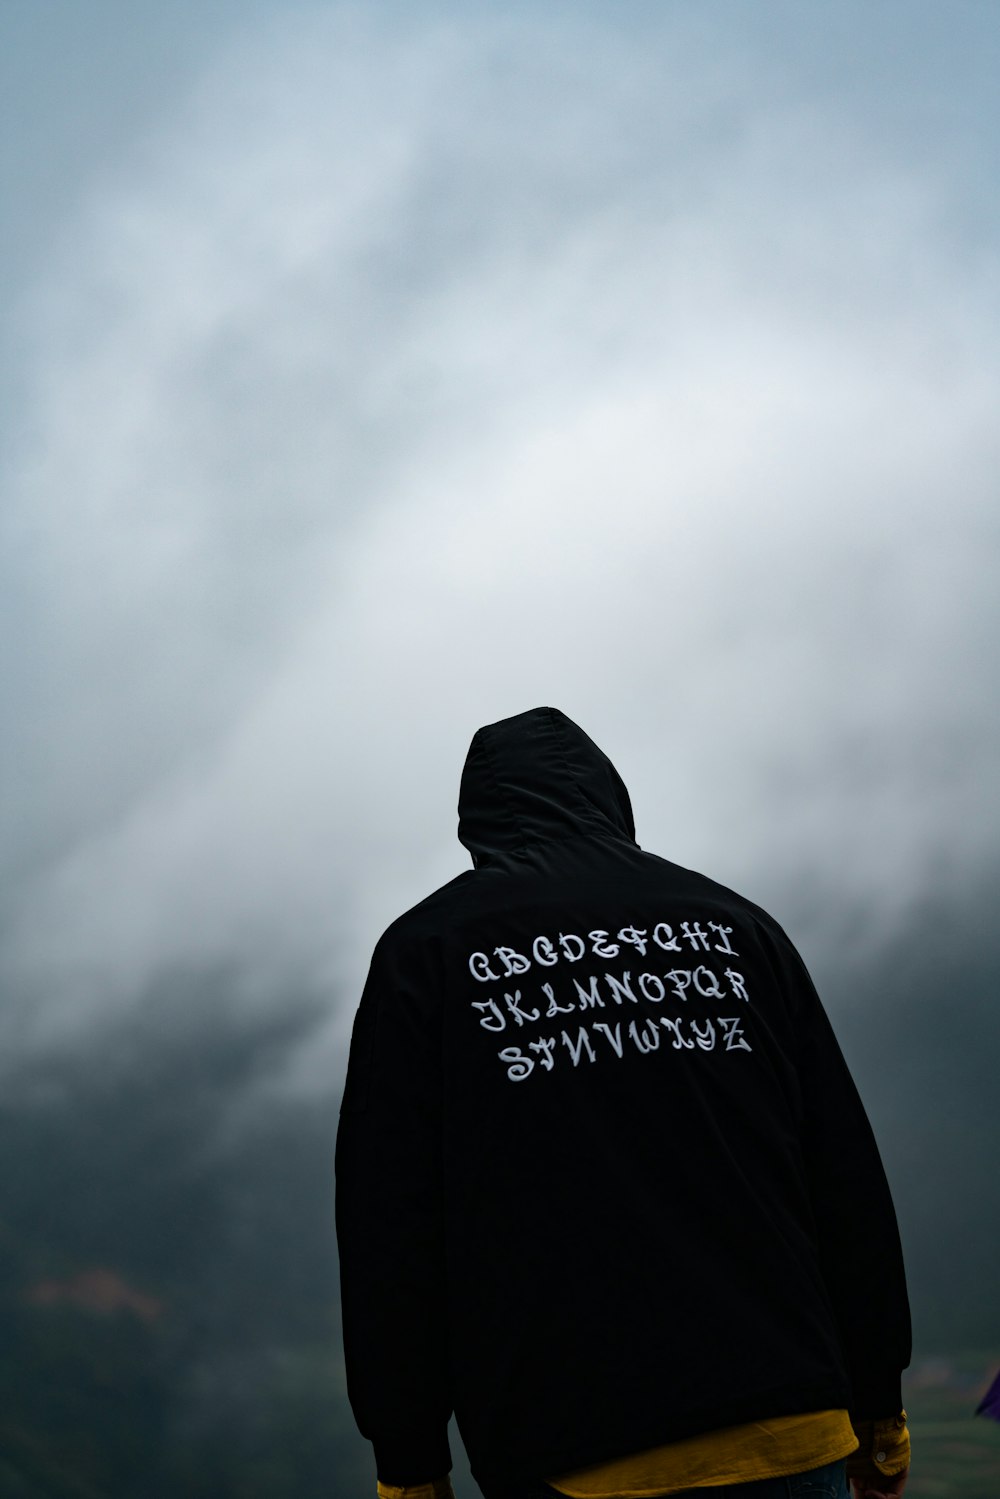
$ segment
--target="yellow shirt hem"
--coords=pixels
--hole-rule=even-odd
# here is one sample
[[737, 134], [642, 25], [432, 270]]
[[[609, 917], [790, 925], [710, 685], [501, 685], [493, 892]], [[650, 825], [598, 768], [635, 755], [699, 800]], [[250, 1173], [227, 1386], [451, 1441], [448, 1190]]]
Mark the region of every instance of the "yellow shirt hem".
[[646, 1499], [691, 1488], [746, 1482], [800, 1472], [843, 1458], [856, 1451], [859, 1445], [846, 1410], [833, 1410], [779, 1418], [722, 1429], [674, 1442], [611, 1462], [546, 1479], [548, 1484], [571, 1499]]

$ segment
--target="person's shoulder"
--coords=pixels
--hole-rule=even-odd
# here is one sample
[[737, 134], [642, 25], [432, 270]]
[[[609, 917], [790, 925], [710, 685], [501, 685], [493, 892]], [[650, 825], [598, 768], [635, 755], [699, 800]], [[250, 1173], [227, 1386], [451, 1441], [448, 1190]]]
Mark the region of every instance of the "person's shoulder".
[[663, 870], [665, 878], [677, 886], [678, 892], [705, 900], [731, 911], [739, 911], [768, 933], [786, 942], [789, 940], [783, 928], [770, 912], [741, 892], [701, 872], [673, 862], [647, 850], [643, 850], [646, 858]]
[[467, 870], [442, 885], [400, 914], [385, 928], [376, 945], [376, 951], [422, 941], [440, 934], [464, 903], [473, 881], [474, 870]]

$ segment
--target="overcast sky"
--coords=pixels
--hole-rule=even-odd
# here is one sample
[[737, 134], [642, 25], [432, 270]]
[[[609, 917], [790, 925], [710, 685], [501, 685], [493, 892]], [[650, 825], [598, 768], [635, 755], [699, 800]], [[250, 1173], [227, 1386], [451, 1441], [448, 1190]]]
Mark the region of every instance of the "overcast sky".
[[857, 951], [895, 939], [928, 891], [975, 889], [1000, 852], [996, 759], [998, 356], [998, 10], [981, 3], [563, 3], [398, 5], [6, 1], [1, 22], [3, 504], [0, 567], [4, 709], [0, 909], [4, 1058], [63, 1043], [149, 994], [163, 973], [232, 964], [250, 1004], [269, 1004], [294, 982], [329, 1000], [341, 1036], [379, 930], [469, 861], [455, 839], [457, 779], [477, 726], [544, 702], [566, 710], [608, 751], [632, 791], [640, 844], [719, 878], [772, 908], [816, 962], [847, 934]]

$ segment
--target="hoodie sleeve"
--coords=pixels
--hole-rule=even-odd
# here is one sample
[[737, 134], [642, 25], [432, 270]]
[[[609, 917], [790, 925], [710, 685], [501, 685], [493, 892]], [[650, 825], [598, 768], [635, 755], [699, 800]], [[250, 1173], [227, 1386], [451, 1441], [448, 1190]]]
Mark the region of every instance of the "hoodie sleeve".
[[800, 956], [779, 928], [777, 959], [788, 985], [801, 1104], [801, 1135], [806, 1173], [819, 1242], [822, 1269], [835, 1314], [853, 1388], [852, 1421], [887, 1421], [902, 1409], [901, 1375], [911, 1358], [911, 1324], [900, 1237], [890, 1191], [871, 1125], [831, 1024]]
[[355, 1020], [336, 1146], [336, 1211], [347, 1391], [360, 1432], [373, 1443], [378, 1478], [383, 1484], [405, 1486], [438, 1480], [452, 1468], [447, 1432], [452, 1407], [448, 1378], [441, 1126], [441, 1015], [433, 982], [428, 981], [426, 953], [387, 934], [377, 946]]

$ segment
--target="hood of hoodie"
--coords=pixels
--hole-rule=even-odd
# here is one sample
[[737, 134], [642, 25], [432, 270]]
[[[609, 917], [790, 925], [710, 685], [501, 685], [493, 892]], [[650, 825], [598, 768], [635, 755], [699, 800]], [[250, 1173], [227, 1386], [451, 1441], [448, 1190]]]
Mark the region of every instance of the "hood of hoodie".
[[579, 726], [556, 708], [538, 707], [479, 729], [473, 738], [463, 770], [459, 800], [459, 839], [470, 852], [477, 868], [500, 856], [542, 841], [561, 840], [576, 836], [610, 836], [634, 841], [635, 831], [630, 799], [624, 783], [610, 760]]

